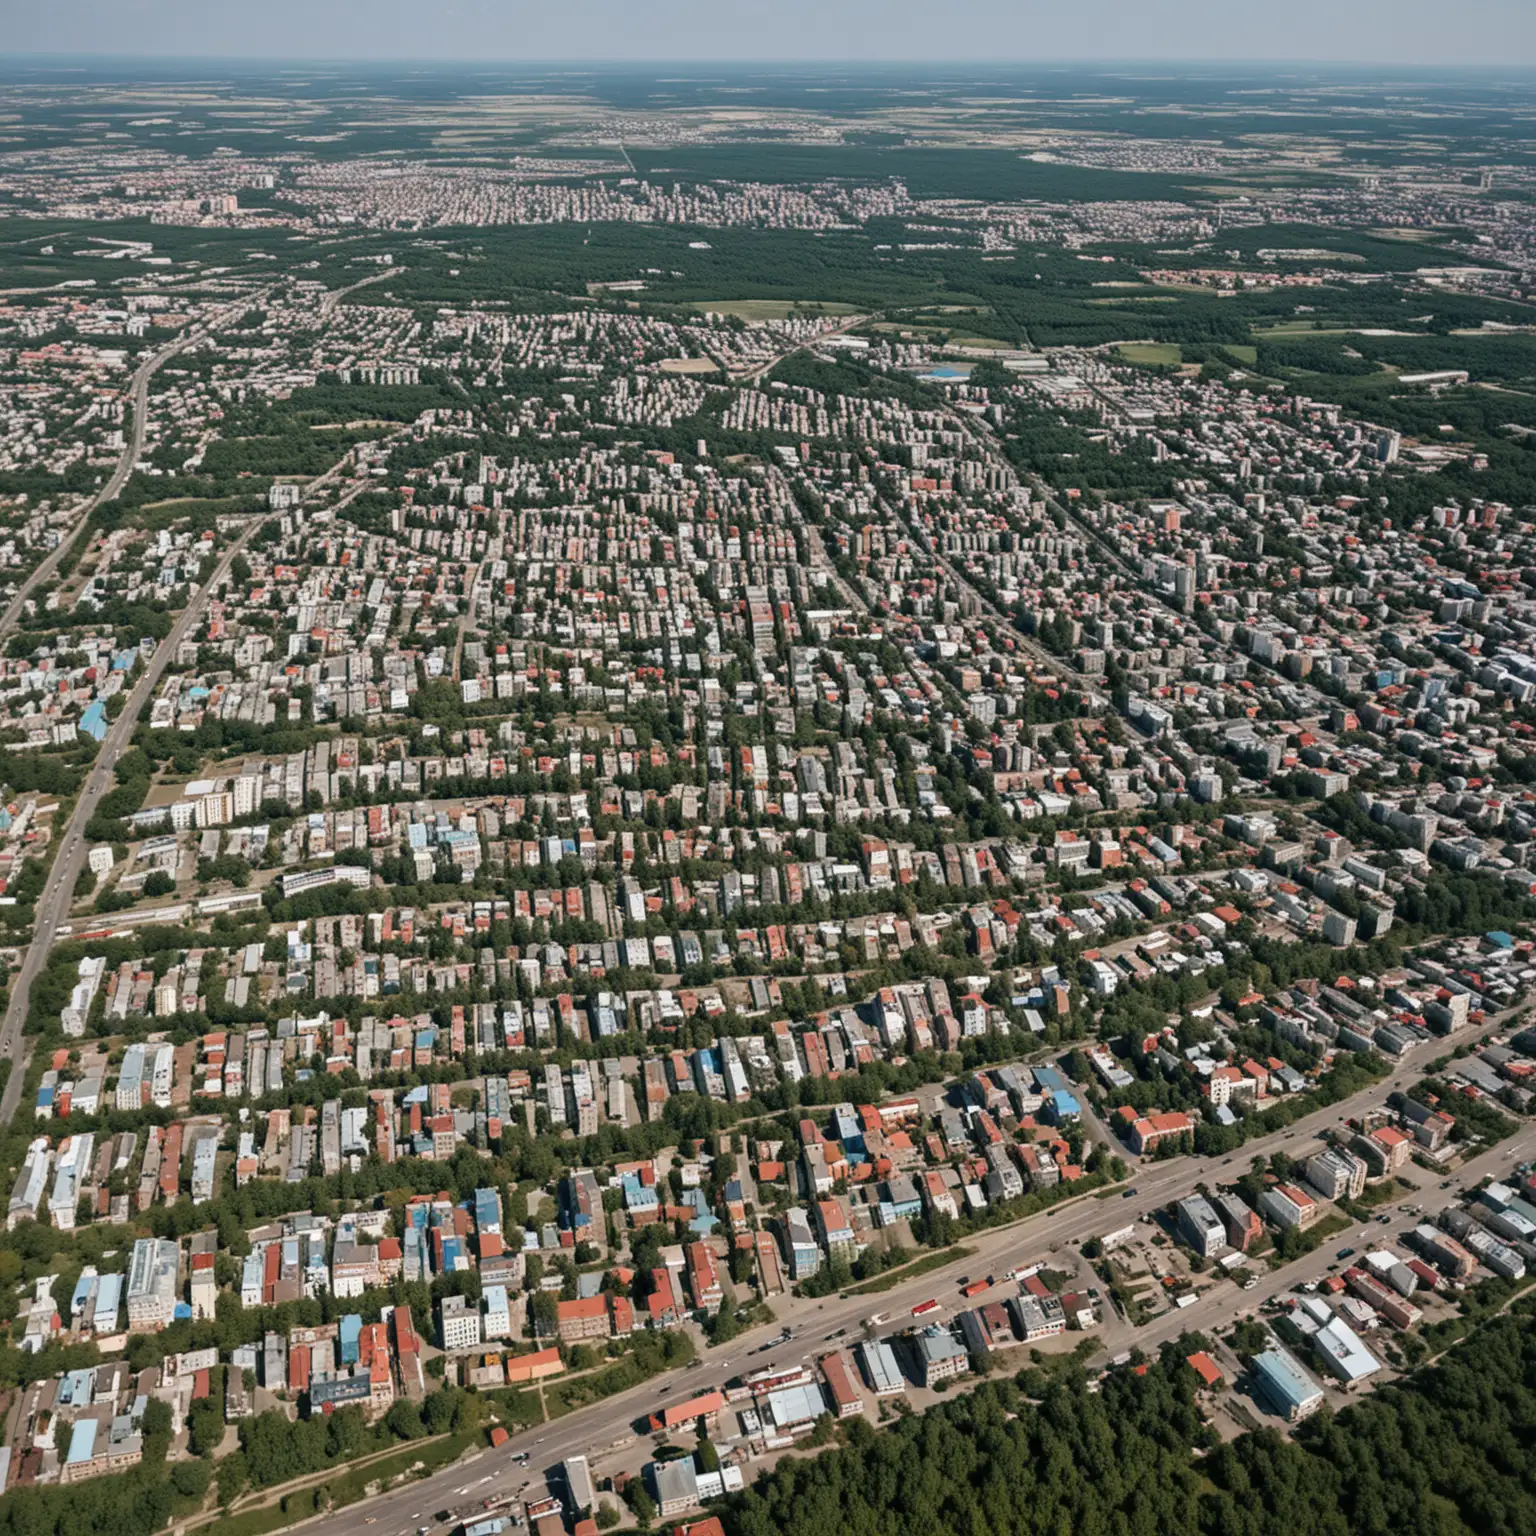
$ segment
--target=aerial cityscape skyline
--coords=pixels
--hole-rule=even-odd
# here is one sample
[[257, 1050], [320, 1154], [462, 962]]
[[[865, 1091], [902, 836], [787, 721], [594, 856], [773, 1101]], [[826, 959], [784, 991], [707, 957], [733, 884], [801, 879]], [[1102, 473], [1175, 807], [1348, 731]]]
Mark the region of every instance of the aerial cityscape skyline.
[[[263, 9], [74, 6], [17, 17], [22, 42], [183, 50], [173, 58], [6, 54], [0, 92], [0, 1536], [1063, 1536], [1523, 1536], [1536, 1529], [1536, 175], [1529, 20], [1508, 6], [1042, 7], [383, 8], [278, 2]], [[1127, 49], [1357, 49], [1370, 63], [1046, 61], [1087, 41]], [[986, 62], [879, 62], [959, 37]], [[860, 62], [769, 61], [768, 43]], [[642, 59], [687, 45], [736, 62]]]

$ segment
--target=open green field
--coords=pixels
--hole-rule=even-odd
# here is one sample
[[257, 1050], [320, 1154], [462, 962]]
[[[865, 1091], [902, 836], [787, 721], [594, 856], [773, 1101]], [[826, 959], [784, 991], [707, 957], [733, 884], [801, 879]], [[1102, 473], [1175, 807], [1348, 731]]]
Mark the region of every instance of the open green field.
[[1122, 359], [1127, 362], [1145, 365], [1178, 365], [1182, 360], [1182, 351], [1180, 345], [1175, 343], [1117, 343], [1116, 349]]
[[793, 316], [808, 316], [823, 315], [831, 317], [851, 315], [859, 312], [853, 305], [825, 300], [735, 299], [698, 301], [691, 306], [699, 311], [754, 322], [785, 320]]

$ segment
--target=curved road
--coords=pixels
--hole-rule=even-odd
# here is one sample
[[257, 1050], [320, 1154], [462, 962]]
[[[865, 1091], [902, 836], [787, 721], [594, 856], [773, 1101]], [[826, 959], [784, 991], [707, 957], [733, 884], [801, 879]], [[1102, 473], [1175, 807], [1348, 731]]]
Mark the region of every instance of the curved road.
[[[30, 988], [47, 957], [72, 904], [75, 884], [90, 851], [83, 832], [101, 799], [113, 785], [115, 766], [130, 744], [140, 716], [176, 650], [200, 622], [209, 599], [227, 577], [232, 562], [265, 520], [265, 513], [254, 514], [225, 551], [211, 576], [199, 586], [166, 639], [160, 642], [102, 742], [69, 821], [62, 834], [44, 889], [37, 903], [33, 935], [12, 986], [0, 1029], [0, 1059], [11, 1059], [14, 1065], [0, 1102], [0, 1124], [7, 1124], [16, 1110], [26, 1077], [20, 1035], [29, 1008]], [[350, 460], [350, 454], [305, 489], [306, 498], [338, 476]], [[366, 488], [364, 481], [352, 494]]]
[[147, 399], [149, 383], [156, 371], [172, 358], [213, 331], [222, 322], [273, 291], [269, 287], [215, 313], [142, 361], [132, 377], [128, 393], [132, 422], [131, 433], [107, 482], [78, 507], [75, 519], [56, 546], [26, 578], [0, 617], [0, 636], [17, 627], [29, 598], [39, 586], [49, 581], [94, 510], [118, 496], [134, 470], [143, 451], [148, 419]]
[[176, 651], [198, 623], [210, 595], [228, 574], [229, 566], [260, 525], [262, 518], [254, 516], [225, 552], [212, 576], [201, 585], [167, 638], [158, 645], [118, 717], [111, 724], [76, 803], [37, 905], [33, 934], [13, 983], [0, 1032], [0, 1058], [13, 1060], [13, 1068], [0, 1101], [0, 1124], [8, 1123], [17, 1106], [26, 1076], [20, 1045], [21, 1030], [28, 1011], [31, 984], [46, 961], [62, 920], [68, 915], [77, 879], [89, 855], [84, 830], [100, 801], [113, 785], [115, 766], [130, 743], [143, 708]]

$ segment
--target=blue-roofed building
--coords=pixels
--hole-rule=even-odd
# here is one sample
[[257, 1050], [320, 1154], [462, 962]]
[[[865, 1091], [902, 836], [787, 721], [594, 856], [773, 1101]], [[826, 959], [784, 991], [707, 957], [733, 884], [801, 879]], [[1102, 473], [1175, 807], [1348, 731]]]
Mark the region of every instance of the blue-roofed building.
[[695, 1051], [693, 1057], [693, 1074], [698, 1092], [707, 1096], [723, 1096], [723, 1080], [720, 1073], [717, 1053], [712, 1049], [705, 1046]]
[[922, 1203], [916, 1183], [909, 1175], [897, 1174], [879, 1187], [880, 1198], [877, 1209], [879, 1224], [883, 1227], [891, 1226], [902, 1220], [914, 1218], [921, 1213]]
[[93, 1332], [100, 1334], [110, 1334], [116, 1331], [122, 1295], [124, 1277], [120, 1274], [109, 1274], [101, 1277], [96, 1290], [89, 1324]]
[[499, 1195], [495, 1189], [482, 1187], [476, 1190], [473, 1202], [473, 1212], [477, 1231], [481, 1233], [499, 1233], [501, 1229], [501, 1209]]
[[426, 1280], [430, 1278], [427, 1267], [426, 1245], [422, 1228], [414, 1223], [405, 1228], [402, 1245], [402, 1278], [408, 1282]]
[[1066, 1089], [1059, 1089], [1052, 1092], [1046, 1102], [1048, 1117], [1053, 1123], [1060, 1124], [1079, 1119], [1081, 1115], [1081, 1107], [1074, 1095]]
[[856, 1112], [851, 1104], [842, 1104], [835, 1108], [833, 1114], [833, 1127], [835, 1139], [841, 1143], [850, 1160], [864, 1160], [867, 1151], [861, 1123]]
[[1068, 1089], [1068, 1080], [1054, 1067], [1043, 1065], [1032, 1068], [1038, 1088], [1044, 1096], [1055, 1092]]
[[61, 1474], [61, 1480], [67, 1481], [79, 1476], [91, 1461], [94, 1455], [96, 1435], [98, 1426], [96, 1419], [83, 1418], [76, 1421], [73, 1427], [64, 1469]]
[[362, 1320], [360, 1314], [345, 1314], [340, 1320], [338, 1330], [341, 1363], [345, 1366], [356, 1364], [360, 1358], [360, 1339], [362, 1328]]
[[657, 1212], [659, 1205], [659, 1196], [655, 1187], [644, 1183], [638, 1173], [631, 1170], [623, 1174], [622, 1187], [626, 1211], [633, 1216], [643, 1217]]
[[65, 1372], [60, 1378], [56, 1401], [59, 1406], [80, 1409], [90, 1406], [94, 1396], [96, 1372], [94, 1367]]
[[108, 723], [105, 705], [102, 700], [95, 700], [85, 709], [77, 726], [77, 731], [100, 743], [107, 733]]
[[692, 1208], [694, 1214], [687, 1219], [690, 1230], [699, 1237], [707, 1236], [718, 1224], [718, 1218], [710, 1211], [704, 1190], [695, 1188], [684, 1190], [681, 1202], [683, 1206]]
[[1485, 936], [1489, 944], [1496, 949], [1507, 950], [1513, 949], [1515, 941], [1512, 935], [1505, 931], [1496, 930], [1488, 932]]
[[1324, 1398], [1321, 1388], [1286, 1350], [1277, 1345], [1253, 1357], [1253, 1368], [1262, 1393], [1280, 1415], [1292, 1422], [1305, 1418], [1323, 1404]]

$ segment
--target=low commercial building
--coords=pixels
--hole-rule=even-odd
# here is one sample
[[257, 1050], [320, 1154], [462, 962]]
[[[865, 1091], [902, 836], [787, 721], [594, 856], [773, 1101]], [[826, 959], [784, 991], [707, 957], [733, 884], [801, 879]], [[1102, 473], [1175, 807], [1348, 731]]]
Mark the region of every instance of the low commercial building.
[[449, 1352], [475, 1348], [481, 1344], [481, 1321], [478, 1307], [461, 1296], [444, 1296], [439, 1302], [439, 1322], [441, 1347]]
[[934, 1325], [916, 1334], [913, 1345], [916, 1360], [918, 1379], [923, 1386], [930, 1388], [939, 1382], [963, 1375], [970, 1370], [969, 1354], [948, 1329]]
[[135, 1242], [131, 1257], [126, 1295], [129, 1329], [136, 1332], [156, 1331], [171, 1323], [177, 1301], [179, 1257], [178, 1245], [171, 1240], [140, 1239]]
[[876, 1397], [899, 1395], [905, 1391], [905, 1384], [893, 1348], [883, 1340], [870, 1340], [859, 1344], [856, 1353], [865, 1378]]
[[1259, 1198], [1259, 1207], [1264, 1216], [1282, 1229], [1299, 1228], [1304, 1230], [1311, 1226], [1322, 1213], [1322, 1206], [1298, 1187], [1293, 1185], [1280, 1184], [1262, 1192]]
[[658, 1430], [669, 1430], [685, 1425], [692, 1425], [701, 1420], [707, 1425], [712, 1424], [724, 1408], [726, 1401], [724, 1395], [718, 1391], [712, 1391], [693, 1398], [670, 1404], [651, 1417], [652, 1428]]
[[1216, 1196], [1214, 1204], [1223, 1221], [1229, 1246], [1241, 1253], [1247, 1253], [1262, 1234], [1263, 1226], [1258, 1214], [1236, 1193], [1226, 1193]]
[[765, 1411], [771, 1424], [782, 1433], [792, 1433], [810, 1428], [828, 1410], [819, 1386], [812, 1382], [787, 1386], [768, 1394], [764, 1402]]
[[1300, 1422], [1323, 1405], [1324, 1395], [1322, 1390], [1288, 1351], [1276, 1345], [1254, 1357], [1253, 1366], [1260, 1390], [1279, 1414], [1290, 1422]]
[[1202, 1257], [1214, 1257], [1228, 1247], [1225, 1225], [1217, 1211], [1204, 1196], [1196, 1194], [1179, 1201], [1177, 1207], [1177, 1225], [1179, 1236]]
[[1020, 1335], [1027, 1344], [1044, 1338], [1057, 1336], [1066, 1330], [1065, 1309], [1055, 1296], [1024, 1295], [1010, 1301]]
[[1313, 1345], [1325, 1368], [1342, 1383], [1352, 1386], [1380, 1370], [1381, 1366], [1359, 1337], [1342, 1319], [1336, 1317], [1312, 1336]]
[[662, 1463], [652, 1462], [647, 1467], [659, 1513], [663, 1519], [669, 1519], [697, 1505], [699, 1501], [697, 1474], [693, 1458], [689, 1456]]
[[1327, 1200], [1358, 1199], [1364, 1191], [1369, 1171], [1368, 1166], [1362, 1158], [1340, 1149], [1328, 1148], [1310, 1157], [1305, 1166], [1307, 1182]]
[[610, 1316], [607, 1298], [602, 1295], [557, 1302], [557, 1332], [563, 1342], [574, 1343], [589, 1339], [607, 1339], [610, 1334]]
[[847, 1418], [862, 1412], [863, 1400], [857, 1389], [853, 1373], [844, 1354], [839, 1349], [820, 1358], [819, 1365], [837, 1418]]

